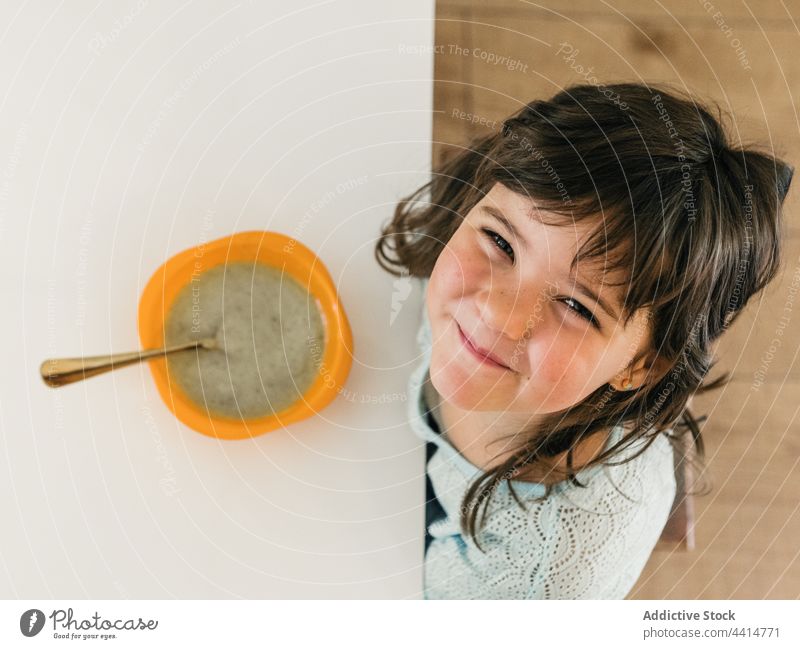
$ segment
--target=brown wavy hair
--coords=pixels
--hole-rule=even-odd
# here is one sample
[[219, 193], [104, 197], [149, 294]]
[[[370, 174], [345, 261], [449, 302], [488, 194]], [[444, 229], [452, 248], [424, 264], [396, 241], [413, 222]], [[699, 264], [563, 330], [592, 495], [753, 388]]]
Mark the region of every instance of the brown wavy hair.
[[[578, 404], [548, 416], [540, 427], [524, 431], [523, 442], [502, 464], [483, 473], [469, 486], [461, 508], [461, 530], [476, 539], [485, 522], [492, 493], [506, 479], [517, 504], [523, 506], [510, 481], [515, 475], [554, 471], [553, 458], [567, 454], [565, 478], [581, 488], [573, 467], [573, 449], [586, 438], [619, 425], [629, 434], [585, 465], [618, 464], [608, 461], [640, 438], [649, 438], [635, 459], [662, 433], [685, 454], [684, 438], [690, 433], [700, 460], [706, 460], [700, 424], [687, 405], [692, 395], [721, 387], [731, 380], [728, 372], [708, 384], [703, 380], [716, 362], [711, 345], [739, 315], [749, 300], [775, 278], [782, 262], [783, 204], [794, 171], [792, 166], [752, 146], [733, 149], [719, 119], [689, 94], [665, 84], [622, 83], [605, 86], [573, 85], [547, 100], [534, 100], [502, 123], [502, 129], [476, 139], [434, 170], [431, 180], [398, 204], [392, 219], [382, 226], [375, 252], [379, 265], [392, 275], [429, 278], [438, 256], [465, 216], [496, 182], [534, 201], [540, 209], [552, 213], [554, 226], [592, 218], [600, 222], [572, 262], [573, 269], [580, 259], [600, 259], [625, 277], [624, 322], [626, 326], [638, 309], [650, 308], [653, 340], [658, 347], [642, 353], [667, 359], [659, 373], [650, 372], [643, 384], [631, 390], [616, 391], [608, 382]], [[547, 484], [546, 493], [537, 500], [548, 498], [554, 485]]]

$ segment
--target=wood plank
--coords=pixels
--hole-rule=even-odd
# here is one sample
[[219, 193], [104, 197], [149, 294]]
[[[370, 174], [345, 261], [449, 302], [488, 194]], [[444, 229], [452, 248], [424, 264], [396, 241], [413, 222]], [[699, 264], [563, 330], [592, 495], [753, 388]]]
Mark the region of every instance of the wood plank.
[[696, 0], [671, 0], [667, 2], [652, 0], [572, 0], [568, 3], [558, 0], [438, 0], [437, 11], [452, 11], [468, 9], [476, 15], [533, 15], [543, 18], [553, 15], [560, 15], [583, 19], [591, 17], [614, 19], [645, 16], [666, 19], [699, 19], [735, 25], [757, 22], [764, 24], [770, 29], [791, 29], [791, 17], [800, 14], [800, 2], [796, 0], [761, 0], [757, 3], [744, 3], [739, 0], [715, 0], [704, 5]]

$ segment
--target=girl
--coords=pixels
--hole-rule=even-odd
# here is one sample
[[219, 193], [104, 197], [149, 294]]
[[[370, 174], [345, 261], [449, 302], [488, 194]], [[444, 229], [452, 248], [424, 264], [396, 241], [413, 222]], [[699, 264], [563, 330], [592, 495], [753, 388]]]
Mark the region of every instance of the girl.
[[578, 84], [545, 101], [533, 101], [503, 123], [502, 131], [480, 138], [434, 172], [432, 180], [399, 204], [376, 249], [377, 260], [389, 273], [420, 278], [426, 301], [418, 337], [423, 359], [409, 380], [411, 424], [428, 443], [428, 518], [425, 571], [425, 598], [624, 598], [635, 583], [665, 525], [676, 494], [672, 453], [690, 432], [701, 460], [705, 458], [701, 433], [686, 404], [692, 395], [725, 385], [729, 374], [702, 386], [713, 364], [711, 347], [749, 301], [777, 275], [781, 261], [782, 205], [794, 168], [756, 149], [733, 149], [717, 119], [690, 97], [668, 87], [624, 83], [603, 87]]

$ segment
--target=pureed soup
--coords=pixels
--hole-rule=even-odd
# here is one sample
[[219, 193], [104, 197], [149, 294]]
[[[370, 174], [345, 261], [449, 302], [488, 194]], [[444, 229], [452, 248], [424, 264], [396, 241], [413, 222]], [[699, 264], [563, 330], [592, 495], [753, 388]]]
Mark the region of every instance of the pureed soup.
[[211, 350], [200, 348], [174, 353], [166, 356], [170, 376], [196, 404], [213, 414], [242, 419], [258, 418], [280, 411], [299, 399], [315, 380], [324, 354], [324, 323], [315, 298], [289, 274], [267, 265], [251, 262], [230, 262], [196, 275], [178, 294], [165, 320], [165, 341], [167, 346], [214, 336], [220, 348]]

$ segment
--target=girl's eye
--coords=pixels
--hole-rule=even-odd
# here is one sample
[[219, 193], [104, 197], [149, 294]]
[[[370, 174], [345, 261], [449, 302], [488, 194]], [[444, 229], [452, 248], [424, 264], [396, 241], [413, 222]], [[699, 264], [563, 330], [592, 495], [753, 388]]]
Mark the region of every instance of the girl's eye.
[[[573, 314], [592, 324], [595, 328], [600, 329], [599, 323], [595, 316], [585, 307], [578, 301], [572, 298], [562, 300]], [[482, 231], [493, 243], [496, 247], [509, 257], [513, 261], [514, 259], [514, 253], [513, 249], [504, 238], [495, 232], [487, 228], [483, 228]]]
[[594, 326], [599, 329], [599, 324], [595, 316], [579, 302], [573, 298], [568, 298], [562, 301], [566, 304], [571, 303], [575, 305], [575, 307], [569, 306], [570, 311], [571, 311], [580, 317], [589, 322]]
[[513, 262], [514, 258], [514, 253], [513, 249], [504, 238], [495, 232], [487, 228], [483, 228], [482, 231], [494, 244], [499, 249], [509, 257]]

